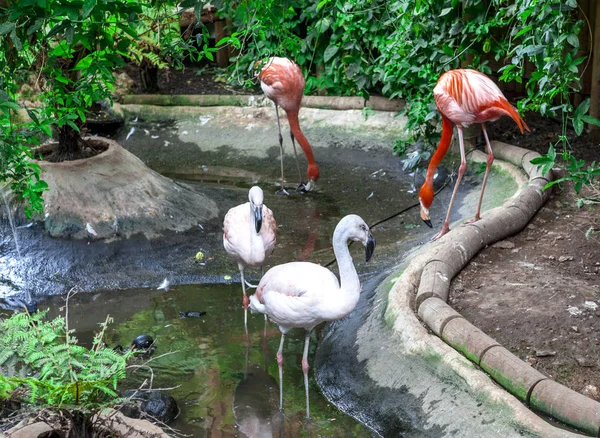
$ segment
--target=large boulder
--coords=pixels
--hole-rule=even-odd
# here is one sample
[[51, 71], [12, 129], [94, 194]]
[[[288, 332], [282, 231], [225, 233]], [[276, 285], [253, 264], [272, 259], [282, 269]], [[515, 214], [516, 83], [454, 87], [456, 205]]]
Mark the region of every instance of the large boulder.
[[108, 150], [90, 158], [56, 163], [37, 161], [42, 169], [42, 178], [49, 184], [49, 191], [44, 194], [45, 206], [44, 226], [51, 236], [62, 238], [87, 239], [127, 238], [134, 234], [142, 234], [149, 238], [154, 238], [166, 231], [184, 231], [217, 219], [220, 213], [217, 204], [206, 196], [159, 174], [149, 168], [139, 159], [112, 140], [100, 139], [108, 144]]

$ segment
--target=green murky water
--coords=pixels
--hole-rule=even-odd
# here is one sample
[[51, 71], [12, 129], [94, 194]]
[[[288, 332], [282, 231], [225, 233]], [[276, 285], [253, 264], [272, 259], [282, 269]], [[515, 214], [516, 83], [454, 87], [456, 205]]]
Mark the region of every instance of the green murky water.
[[[304, 338], [303, 330], [294, 330], [286, 339], [284, 350], [284, 417], [279, 414], [278, 368], [275, 358], [280, 338], [278, 327], [270, 322], [265, 326], [263, 314], [249, 314], [250, 346], [246, 347], [241, 300], [241, 288], [239, 283], [175, 286], [167, 292], [149, 289], [116, 291], [76, 295], [69, 303], [70, 320], [81, 342], [90, 342], [97, 323], [109, 314], [115, 319], [106, 340], [109, 345], [127, 345], [139, 334], [145, 333], [154, 337], [157, 348], [150, 363], [153, 373], [152, 388], [171, 388], [167, 392], [177, 398], [182, 413], [171, 426], [184, 433], [197, 437], [233, 436], [264, 437], [296, 436], [329, 437], [370, 436], [371, 432], [351, 418], [344, 415], [323, 398], [310, 372], [311, 423], [308, 430], [305, 421], [305, 398], [301, 360]], [[131, 375], [126, 384], [127, 388], [137, 387], [152, 376], [147, 370], [141, 369]], [[62, 297], [54, 297], [40, 306], [51, 306], [51, 316], [55, 316], [64, 302]], [[207, 313], [199, 318], [181, 318], [179, 312], [202, 311]], [[313, 333], [309, 361], [312, 365], [319, 333]], [[138, 365], [145, 362], [138, 359]]]

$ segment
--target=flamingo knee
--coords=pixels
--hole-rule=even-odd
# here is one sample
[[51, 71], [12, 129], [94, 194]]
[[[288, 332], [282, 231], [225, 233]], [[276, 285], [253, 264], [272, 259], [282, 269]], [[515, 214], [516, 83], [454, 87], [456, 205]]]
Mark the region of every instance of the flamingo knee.
[[277, 352], [277, 363], [280, 368], [283, 364], [283, 356], [281, 352]]

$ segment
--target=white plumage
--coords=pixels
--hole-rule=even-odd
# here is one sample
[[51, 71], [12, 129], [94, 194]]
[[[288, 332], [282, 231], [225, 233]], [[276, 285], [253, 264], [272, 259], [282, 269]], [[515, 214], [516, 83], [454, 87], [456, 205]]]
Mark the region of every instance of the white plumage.
[[262, 266], [273, 251], [276, 243], [276, 223], [272, 211], [263, 204], [263, 192], [257, 185], [249, 190], [249, 202], [243, 204], [230, 209], [224, 219], [223, 247], [237, 263], [240, 271], [243, 294], [243, 303], [245, 311], [245, 324], [247, 324], [247, 316], [248, 298], [246, 294], [244, 272], [246, 266]]
[[333, 237], [333, 246], [340, 274], [340, 283], [332, 272], [317, 264], [306, 262], [293, 262], [273, 267], [262, 277], [255, 294], [250, 297], [250, 305], [251, 309], [268, 315], [270, 319], [279, 325], [282, 335], [277, 357], [280, 377], [280, 410], [283, 406], [282, 393], [282, 371], [283, 357], [282, 352], [285, 335], [291, 328], [304, 328], [306, 332], [305, 344], [302, 364], [305, 380], [307, 419], [309, 415], [308, 384], [308, 348], [311, 330], [322, 322], [343, 318], [353, 310], [359, 300], [361, 285], [347, 245], [349, 240], [362, 242], [366, 249], [367, 262], [373, 253], [375, 242], [362, 218], [356, 215], [348, 215], [342, 219], [336, 227]]

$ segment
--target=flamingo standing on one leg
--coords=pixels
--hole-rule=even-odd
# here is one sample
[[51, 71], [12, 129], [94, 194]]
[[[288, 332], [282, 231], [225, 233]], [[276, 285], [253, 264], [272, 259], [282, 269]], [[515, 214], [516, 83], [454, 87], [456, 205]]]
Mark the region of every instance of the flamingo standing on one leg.
[[[279, 117], [278, 106], [281, 106], [287, 115], [290, 128], [290, 134], [293, 146], [300, 181], [296, 190], [305, 191], [310, 191], [319, 177], [319, 168], [315, 161], [310, 144], [300, 129], [299, 120], [299, 111], [305, 85], [304, 77], [298, 65], [294, 62], [286, 58], [272, 57], [261, 70], [259, 74], [262, 89], [266, 96], [274, 102], [276, 111], [278, 127], [281, 159], [281, 190], [277, 193], [288, 194], [284, 186], [283, 157], [283, 140]], [[308, 181], [306, 186], [302, 181], [296, 148], [295, 139], [297, 139], [308, 161], [307, 176]]]
[[266, 258], [273, 252], [276, 241], [276, 223], [272, 211], [263, 204], [263, 191], [257, 185], [249, 190], [249, 202], [230, 209], [224, 219], [223, 247], [237, 261], [240, 272], [243, 292], [244, 320], [245, 327], [247, 332], [247, 310], [249, 302], [246, 292], [246, 285], [244, 275], [245, 266], [261, 266], [261, 271]]
[[430, 161], [426, 175], [426, 179], [419, 192], [419, 199], [421, 207], [421, 217], [428, 226], [432, 227], [429, 217], [429, 209], [434, 198], [433, 177], [436, 169], [449, 148], [455, 124], [458, 132], [461, 160], [456, 183], [451, 198], [444, 224], [440, 232], [434, 236], [432, 240], [438, 239], [449, 231], [449, 221], [454, 200], [460, 183], [466, 168], [466, 162], [462, 128], [475, 123], [481, 124], [487, 147], [488, 154], [486, 170], [484, 177], [476, 214], [472, 222], [479, 220], [483, 196], [488, 176], [494, 157], [484, 123], [496, 120], [505, 115], [511, 117], [516, 123], [522, 134], [524, 129], [530, 130], [517, 111], [507, 100], [501, 91], [493, 81], [482, 73], [469, 69], [455, 69], [441, 75], [433, 91], [436, 105], [442, 116], [442, 136], [436, 151]]
[[251, 309], [265, 314], [278, 325], [282, 334], [277, 356], [280, 384], [280, 409], [283, 409], [282, 367], [284, 362], [282, 352], [285, 336], [291, 328], [304, 328], [306, 333], [302, 364], [306, 395], [306, 414], [309, 419], [308, 368], [308, 350], [311, 330], [321, 322], [339, 319], [349, 314], [357, 304], [361, 290], [361, 285], [348, 248], [348, 240], [360, 241], [366, 248], [366, 260], [371, 259], [375, 246], [375, 242], [365, 221], [357, 215], [347, 215], [339, 222], [334, 231], [332, 242], [340, 274], [341, 286], [336, 276], [329, 270], [319, 265], [308, 262], [292, 262], [273, 267], [262, 277], [255, 294], [250, 297], [250, 305]]

